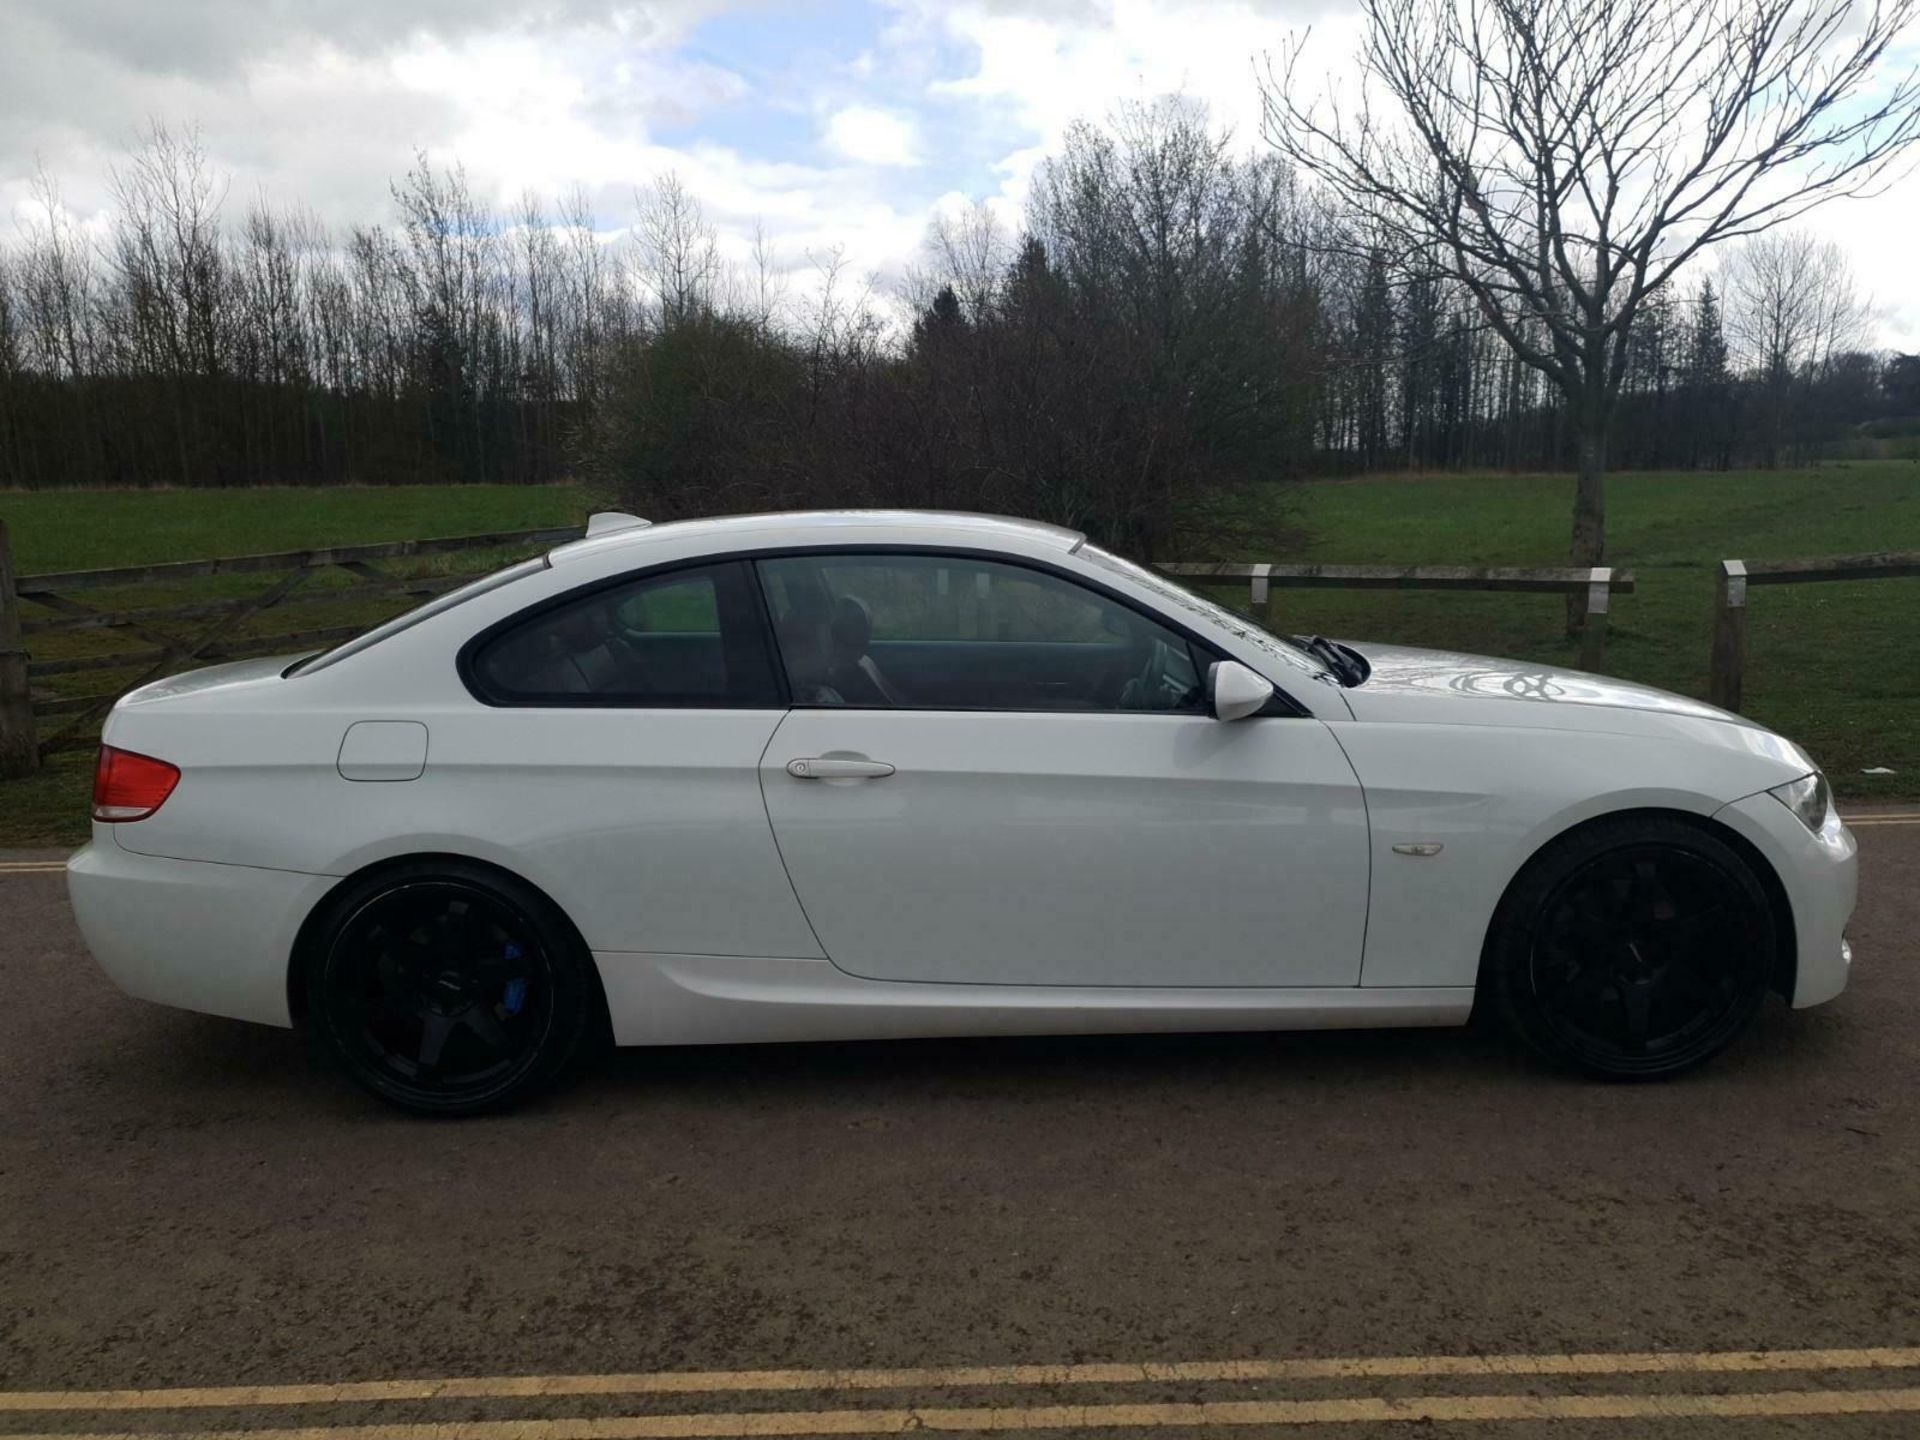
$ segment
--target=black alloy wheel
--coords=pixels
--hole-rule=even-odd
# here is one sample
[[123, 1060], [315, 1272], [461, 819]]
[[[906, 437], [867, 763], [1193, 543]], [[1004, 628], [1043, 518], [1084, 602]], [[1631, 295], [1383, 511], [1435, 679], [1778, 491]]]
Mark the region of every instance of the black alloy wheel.
[[1484, 977], [1515, 1029], [1544, 1054], [1609, 1078], [1656, 1078], [1694, 1067], [1721, 1051], [1751, 1023], [1769, 987], [1778, 943], [1769, 896], [1748, 862], [1722, 839], [1683, 821], [1654, 817], [1605, 822], [1577, 831], [1542, 854], [1516, 884], [1493, 930]]
[[330, 902], [307, 972], [307, 1016], [320, 1046], [354, 1081], [391, 1103], [423, 1114], [458, 1115], [492, 1109], [524, 1097], [554, 1079], [581, 1047], [598, 994], [583, 947], [549, 903], [525, 886], [483, 870], [440, 869], [388, 874], [349, 888]]

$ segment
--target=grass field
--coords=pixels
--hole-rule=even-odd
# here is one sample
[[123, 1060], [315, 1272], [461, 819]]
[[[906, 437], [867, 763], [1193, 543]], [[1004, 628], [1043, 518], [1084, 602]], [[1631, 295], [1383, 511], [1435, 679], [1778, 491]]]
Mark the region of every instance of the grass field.
[[[1611, 562], [1636, 571], [1638, 593], [1616, 599], [1609, 671], [1696, 696], [1706, 689], [1713, 564], [1722, 558], [1771, 559], [1920, 547], [1920, 461], [1833, 464], [1818, 470], [1721, 475], [1620, 474], [1609, 481]], [[572, 488], [476, 487], [302, 490], [0, 493], [20, 570], [31, 573], [415, 537], [534, 528], [580, 521], [587, 501]], [[1859, 800], [1920, 798], [1920, 579], [1753, 589], [1746, 711], [1804, 743], [1827, 768], [1842, 794]], [[1275, 537], [1218, 557], [1355, 563], [1517, 565], [1562, 563], [1572, 487], [1567, 476], [1387, 476], [1243, 494], [1229, 508], [1247, 533]], [[1431, 645], [1568, 664], [1577, 657], [1562, 632], [1560, 599], [1510, 595], [1276, 591], [1275, 615], [1281, 628]], [[0, 787], [0, 844], [64, 843], [83, 837], [90, 757], [64, 756], [35, 779]], [[233, 576], [166, 591], [96, 592], [89, 601], [133, 605], [251, 593], [262, 580]], [[124, 648], [126, 642], [93, 633], [43, 637], [38, 654], [64, 647]], [[269, 611], [258, 627], [284, 629], [336, 621], [277, 617]], [[1892, 777], [1861, 774], [1876, 765], [1897, 771]], [[1244, 588], [1221, 597], [1245, 603]], [[97, 688], [98, 675], [72, 680]]]
[[[1609, 562], [1635, 571], [1637, 591], [1615, 599], [1607, 670], [1695, 697], [1706, 694], [1715, 564], [1722, 559], [1770, 560], [1920, 548], [1920, 461], [1839, 463], [1815, 470], [1724, 474], [1622, 473], [1609, 479]], [[1745, 712], [1801, 742], [1828, 770], [1840, 794], [1866, 800], [1920, 798], [1920, 579], [1750, 588]], [[1564, 563], [1572, 494], [1570, 476], [1371, 477], [1306, 485], [1270, 507], [1307, 531], [1306, 543], [1286, 555], [1234, 557], [1346, 563], [1516, 565]], [[1561, 598], [1421, 592], [1275, 591], [1279, 627], [1575, 664], [1578, 647], [1564, 638]], [[1263, 503], [1252, 495], [1238, 505], [1240, 517], [1258, 526]], [[1894, 769], [1891, 777], [1862, 774], [1873, 766]]]
[[[574, 488], [503, 486], [308, 489], [0, 492], [0, 519], [7, 521], [18, 571], [29, 574], [426, 537], [526, 530], [575, 523], [585, 518], [586, 499]], [[84, 840], [93, 755], [84, 751], [56, 755], [34, 778], [0, 785], [0, 845], [62, 844]], [[399, 597], [355, 600], [350, 578], [335, 572], [311, 580], [305, 590], [339, 598], [328, 603], [264, 612], [234, 633], [267, 634], [324, 626], [373, 623], [411, 602]], [[276, 575], [242, 575], [155, 586], [87, 591], [80, 597], [95, 608], [118, 609], [249, 596], [265, 588]], [[100, 630], [28, 637], [33, 654], [44, 659], [138, 649], [145, 643]], [[516, 557], [510, 552], [466, 552], [387, 567], [395, 573], [447, 573], [496, 565]], [[132, 673], [92, 672], [46, 678], [37, 684], [57, 695], [81, 695], [135, 678]], [[188, 634], [207, 621], [187, 621], [177, 627]], [[43, 721], [43, 737], [65, 721]]]
[[23, 573], [121, 567], [224, 555], [264, 553], [397, 539], [531, 529], [571, 523], [583, 518], [585, 502], [575, 488], [499, 485], [296, 489], [0, 492], [0, 517], [11, 526], [16, 563]]

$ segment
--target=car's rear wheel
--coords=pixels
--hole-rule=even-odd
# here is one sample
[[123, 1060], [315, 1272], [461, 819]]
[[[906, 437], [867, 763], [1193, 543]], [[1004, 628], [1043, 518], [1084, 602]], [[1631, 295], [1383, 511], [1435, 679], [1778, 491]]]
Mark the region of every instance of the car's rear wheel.
[[447, 862], [410, 866], [369, 877], [337, 893], [317, 920], [305, 970], [306, 1014], [317, 1046], [356, 1083], [391, 1103], [418, 1113], [453, 1116], [503, 1107], [540, 1090], [562, 1074], [592, 1032], [598, 993], [584, 946], [552, 904], [528, 886], [478, 866]]
[[1697, 1066], [1723, 1050], [1754, 1020], [1769, 987], [1779, 942], [1769, 894], [1751, 865], [1734, 848], [1701, 827], [1665, 817], [1625, 817], [1584, 827], [1544, 850], [1512, 886], [1490, 933], [1483, 983], [1516, 1032], [1546, 1056], [1600, 1076], [1627, 1079], [1664, 1077]]

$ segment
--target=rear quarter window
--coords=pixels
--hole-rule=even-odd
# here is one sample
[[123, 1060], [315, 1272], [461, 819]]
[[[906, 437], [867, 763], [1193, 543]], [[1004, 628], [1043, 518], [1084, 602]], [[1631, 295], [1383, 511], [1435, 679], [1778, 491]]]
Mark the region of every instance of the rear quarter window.
[[498, 625], [470, 643], [462, 658], [463, 675], [478, 699], [498, 705], [694, 706], [724, 708], [773, 706], [783, 703], [750, 577], [739, 562], [722, 563], [640, 576], [566, 597]]

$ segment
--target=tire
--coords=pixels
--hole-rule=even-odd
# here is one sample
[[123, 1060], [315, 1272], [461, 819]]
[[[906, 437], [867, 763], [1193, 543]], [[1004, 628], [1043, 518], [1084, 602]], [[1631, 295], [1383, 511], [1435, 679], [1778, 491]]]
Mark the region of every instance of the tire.
[[1708, 1061], [1750, 1026], [1770, 986], [1780, 942], [1773, 908], [1763, 882], [1739, 852], [1701, 827], [1666, 816], [1641, 816], [1594, 822], [1548, 845], [1521, 873], [1500, 903], [1483, 958], [1482, 994], [1525, 1042], [1550, 1059], [1600, 1078], [1641, 1080], [1675, 1075]]
[[481, 866], [450, 860], [407, 864], [349, 883], [327, 899], [311, 928], [302, 975], [306, 1022], [316, 1049], [364, 1090], [415, 1114], [453, 1117], [500, 1109], [535, 1095], [556, 1081], [605, 1029], [604, 1006], [591, 957], [571, 925], [553, 903], [524, 883]]

